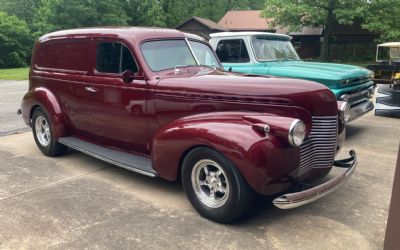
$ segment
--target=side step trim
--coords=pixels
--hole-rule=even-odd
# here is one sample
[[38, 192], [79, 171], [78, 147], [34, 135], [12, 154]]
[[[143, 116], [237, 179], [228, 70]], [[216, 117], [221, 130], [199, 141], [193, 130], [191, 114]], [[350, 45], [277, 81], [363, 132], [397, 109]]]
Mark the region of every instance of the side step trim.
[[157, 177], [158, 175], [156, 171], [152, 168], [151, 160], [145, 157], [140, 156], [112, 149], [94, 144], [80, 139], [75, 137], [63, 137], [58, 139], [59, 143], [86, 154], [109, 163], [126, 169], [141, 174], [152, 177]]

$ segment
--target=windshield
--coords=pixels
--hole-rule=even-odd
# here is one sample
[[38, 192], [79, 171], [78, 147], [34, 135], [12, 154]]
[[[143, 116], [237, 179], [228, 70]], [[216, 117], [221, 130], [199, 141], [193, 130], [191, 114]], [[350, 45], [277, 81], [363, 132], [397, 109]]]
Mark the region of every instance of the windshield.
[[380, 46], [378, 47], [377, 60], [380, 61], [400, 61], [400, 47], [388, 47]]
[[[154, 71], [160, 71], [168, 69], [172, 69], [178, 67], [204, 65], [213, 67], [216, 66], [220, 66], [214, 54], [208, 46], [199, 42], [191, 41], [189, 42], [196, 57], [196, 59], [192, 53], [186, 41], [182, 39], [177, 39], [175, 40], [161, 40], [145, 42], [141, 46], [142, 53], [149, 67]], [[196, 62], [197, 58], [198, 62]]]
[[275, 40], [271, 40], [267, 38], [262, 38], [258, 37], [252, 39], [252, 44], [254, 51], [256, 57], [258, 61], [270, 61], [293, 60], [300, 60], [300, 59], [292, 45], [290, 41]]
[[154, 71], [158, 71], [175, 68], [177, 66], [197, 65], [197, 64], [185, 40], [161, 40], [157, 41], [153, 41], [142, 43], [141, 50], [146, 61], [149, 67]]
[[192, 48], [194, 54], [200, 65], [203, 65], [213, 67], [220, 67], [219, 63], [210, 47], [203, 43], [195, 41], [190, 40], [189, 43]]

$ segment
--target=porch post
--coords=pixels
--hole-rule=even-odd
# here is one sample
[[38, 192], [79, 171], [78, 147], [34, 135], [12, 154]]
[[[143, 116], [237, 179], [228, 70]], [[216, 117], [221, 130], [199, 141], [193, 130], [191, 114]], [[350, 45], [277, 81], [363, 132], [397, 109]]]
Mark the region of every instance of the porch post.
[[384, 245], [384, 250], [399, 249], [400, 245], [400, 146], [399, 148], [398, 155], [397, 164], [395, 172], [394, 181], [390, 206], [387, 225], [385, 238]]

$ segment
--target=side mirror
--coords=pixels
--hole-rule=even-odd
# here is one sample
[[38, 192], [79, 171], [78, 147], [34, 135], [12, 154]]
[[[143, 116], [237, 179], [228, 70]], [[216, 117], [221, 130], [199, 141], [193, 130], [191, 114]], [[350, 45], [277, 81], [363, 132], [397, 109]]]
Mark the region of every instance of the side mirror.
[[131, 83], [134, 79], [134, 73], [130, 70], [125, 70], [122, 74], [122, 80], [126, 83]]

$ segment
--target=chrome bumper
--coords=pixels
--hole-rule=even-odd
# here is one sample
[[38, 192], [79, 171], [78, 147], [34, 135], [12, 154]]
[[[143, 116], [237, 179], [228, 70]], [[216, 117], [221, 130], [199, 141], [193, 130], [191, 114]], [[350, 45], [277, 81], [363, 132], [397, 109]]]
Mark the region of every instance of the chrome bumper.
[[374, 105], [372, 101], [370, 100], [368, 100], [366, 101], [351, 107], [350, 113], [350, 117], [349, 122], [365, 114], [374, 109]]
[[290, 209], [294, 208], [310, 203], [323, 197], [334, 191], [345, 183], [351, 176], [354, 172], [357, 164], [357, 157], [355, 151], [351, 150], [349, 153], [350, 157], [342, 160], [334, 161], [333, 166], [340, 168], [346, 168], [346, 171], [339, 175], [331, 179], [326, 182], [308, 189], [298, 192], [285, 194], [273, 200], [273, 204], [277, 207], [283, 209]]

